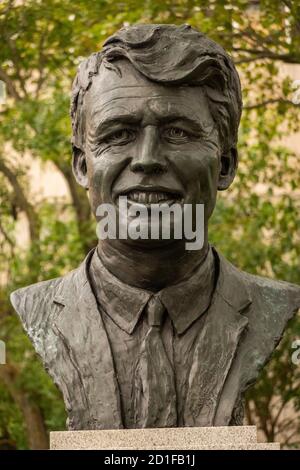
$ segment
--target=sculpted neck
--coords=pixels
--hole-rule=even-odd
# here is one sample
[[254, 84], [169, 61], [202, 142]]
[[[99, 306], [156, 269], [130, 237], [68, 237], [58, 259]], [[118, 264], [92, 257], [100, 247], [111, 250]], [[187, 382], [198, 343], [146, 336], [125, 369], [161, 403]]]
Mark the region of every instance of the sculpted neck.
[[149, 249], [127, 245], [119, 242], [113, 245], [104, 241], [98, 243], [97, 251], [104, 265], [110, 272], [124, 283], [137, 287], [153, 291], [157, 291], [169, 285], [177, 283], [189, 278], [192, 274], [202, 263], [206, 256], [208, 248], [208, 244], [206, 239], [202, 250], [186, 251], [183, 243], [174, 243], [164, 247]]

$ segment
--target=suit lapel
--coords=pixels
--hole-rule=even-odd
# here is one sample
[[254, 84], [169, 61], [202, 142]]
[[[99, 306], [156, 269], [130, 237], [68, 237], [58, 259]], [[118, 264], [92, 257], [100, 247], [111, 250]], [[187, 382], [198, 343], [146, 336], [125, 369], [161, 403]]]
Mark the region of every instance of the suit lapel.
[[118, 384], [115, 373], [113, 360], [109, 343], [99, 310], [87, 276], [87, 265], [92, 254], [91, 252], [81, 266], [65, 278], [60, 290], [54, 298], [54, 302], [61, 304], [62, 308], [55, 321], [54, 332], [60, 339], [62, 348], [60, 369], [65, 368], [66, 372], [60, 385], [69, 406], [69, 428], [74, 429], [89, 429], [122, 428], [121, 410]]
[[206, 315], [205, 323], [198, 337], [189, 376], [189, 385], [185, 407], [184, 420], [187, 426], [213, 426], [217, 408], [226, 378], [228, 374], [242, 334], [248, 323], [248, 319], [241, 314], [251, 301], [248, 291], [236, 269], [222, 257], [216, 254], [219, 265], [219, 274], [217, 284], [211, 305]]

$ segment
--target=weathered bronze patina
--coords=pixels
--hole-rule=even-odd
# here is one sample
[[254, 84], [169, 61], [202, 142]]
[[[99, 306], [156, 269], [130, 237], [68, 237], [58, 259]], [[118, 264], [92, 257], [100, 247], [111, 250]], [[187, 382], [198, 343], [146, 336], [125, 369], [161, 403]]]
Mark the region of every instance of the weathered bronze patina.
[[121, 30], [106, 41], [102, 50], [81, 63], [72, 91], [73, 161], [74, 174], [79, 184], [88, 189], [93, 214], [101, 203], [110, 203], [118, 210], [119, 197], [126, 195], [129, 200], [142, 203], [176, 202], [205, 205], [205, 234], [203, 248], [198, 251], [185, 250], [185, 240], [102, 240], [77, 269], [65, 276], [20, 289], [12, 294], [12, 302], [47, 370], [62, 392], [69, 417], [69, 429], [90, 429], [179, 426], [206, 426], [242, 424], [244, 391], [254, 382], [278, 343], [289, 320], [300, 306], [300, 287], [252, 275], [237, 270], [208, 243], [208, 221], [214, 209], [218, 190], [226, 190], [233, 181], [237, 166], [237, 135], [242, 106], [239, 78], [231, 59], [220, 46], [189, 26], [155, 25], [136, 25]]

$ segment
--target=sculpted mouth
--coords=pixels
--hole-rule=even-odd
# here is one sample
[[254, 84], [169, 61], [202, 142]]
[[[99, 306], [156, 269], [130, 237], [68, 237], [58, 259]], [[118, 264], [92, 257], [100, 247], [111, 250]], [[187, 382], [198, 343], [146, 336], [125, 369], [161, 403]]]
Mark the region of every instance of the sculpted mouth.
[[118, 197], [122, 196], [126, 196], [128, 200], [132, 202], [146, 205], [153, 204], [160, 204], [164, 203], [171, 204], [176, 203], [181, 203], [183, 198], [182, 194], [178, 192], [163, 188], [135, 188], [124, 192], [118, 195]]

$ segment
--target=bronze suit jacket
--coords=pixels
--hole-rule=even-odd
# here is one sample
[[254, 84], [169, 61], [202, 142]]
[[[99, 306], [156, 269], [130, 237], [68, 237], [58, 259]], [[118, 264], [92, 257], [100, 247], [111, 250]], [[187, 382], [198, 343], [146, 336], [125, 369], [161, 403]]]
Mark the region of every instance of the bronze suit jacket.
[[[276, 281], [239, 271], [218, 253], [219, 265], [219, 275], [212, 301], [206, 316], [204, 326], [198, 337], [192, 364], [190, 364], [189, 389], [186, 401], [189, 408], [191, 426], [220, 426], [232, 424], [242, 424], [239, 415], [241, 398], [246, 389], [254, 382], [280, 340], [287, 323], [300, 307], [300, 287], [289, 283]], [[62, 392], [68, 414], [68, 429], [110, 429], [123, 427], [118, 384], [114, 368], [114, 363], [107, 335], [88, 278], [87, 267], [92, 251], [80, 266], [65, 276], [26, 287], [12, 293], [11, 300], [46, 369]]]

